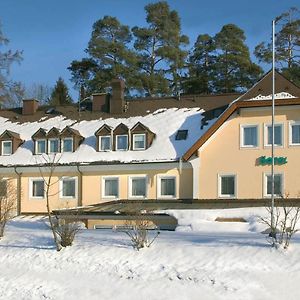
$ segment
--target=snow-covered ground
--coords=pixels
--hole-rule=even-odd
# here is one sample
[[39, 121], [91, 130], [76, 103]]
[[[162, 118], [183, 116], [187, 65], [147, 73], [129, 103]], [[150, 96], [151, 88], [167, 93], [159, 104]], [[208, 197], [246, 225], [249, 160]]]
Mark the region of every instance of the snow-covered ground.
[[[41, 217], [14, 218], [8, 225], [5, 237], [0, 242], [0, 299], [102, 299], [178, 299], [182, 300], [187, 299], [244, 299], [282, 299], [287, 300], [300, 299], [300, 235], [296, 235], [289, 249], [285, 251], [272, 249], [266, 241], [266, 236], [260, 233], [265, 227], [256, 221], [253, 215], [264, 213], [264, 209], [238, 209], [219, 211], [170, 211], [179, 218], [179, 226], [177, 232], [162, 232], [154, 244], [149, 249], [143, 249], [138, 252], [132, 249], [125, 234], [108, 230], [82, 230], [76, 238], [74, 245], [57, 253], [54, 248], [50, 233]], [[249, 223], [219, 223], [214, 221], [215, 216], [226, 216], [245, 217]]]

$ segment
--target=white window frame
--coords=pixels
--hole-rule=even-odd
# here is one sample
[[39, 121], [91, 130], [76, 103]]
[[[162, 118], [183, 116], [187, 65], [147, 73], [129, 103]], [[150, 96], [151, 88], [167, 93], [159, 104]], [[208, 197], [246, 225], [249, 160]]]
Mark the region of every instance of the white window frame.
[[[128, 177], [128, 198], [131, 199], [147, 199], [148, 195], [148, 179], [147, 175], [133, 175]], [[145, 196], [140, 196], [132, 195], [132, 180], [135, 179], [145, 179], [145, 188], [146, 188], [145, 192]]]
[[[271, 176], [271, 174], [270, 172], [266, 172], [264, 173], [263, 174], [263, 197], [266, 198], [271, 198], [271, 194], [267, 194], [267, 176]], [[280, 175], [281, 177], [281, 187], [282, 195], [275, 194], [273, 195], [277, 198], [279, 198], [284, 195], [284, 174], [281, 172], [275, 172], [274, 175]]]
[[[47, 140], [45, 139], [36, 139], [35, 142], [35, 154], [43, 154], [47, 153]], [[45, 144], [45, 152], [38, 152], [38, 142], [44, 142]]]
[[[64, 137], [66, 138], [62, 138], [61, 141], [61, 152], [64, 153], [70, 153], [74, 152], [74, 142], [73, 137]], [[71, 140], [72, 142], [72, 150], [70, 151], [64, 151], [64, 144], [65, 140]]]
[[[120, 178], [117, 176], [103, 176], [101, 180], [101, 191], [102, 199], [111, 199], [118, 200], [120, 195]], [[109, 196], [105, 195], [105, 181], [108, 180], [117, 180], [118, 184], [117, 183], [118, 189], [118, 195], [116, 196]]]
[[[142, 134], [133, 134], [133, 150], [145, 150], [146, 148], [146, 134], [144, 133], [140, 133]], [[141, 148], [136, 148], [135, 145], [135, 138], [138, 136], [143, 136], [144, 138], [144, 146]]]
[[[33, 178], [29, 178], [29, 198], [32, 199], [45, 199], [45, 192], [46, 194], [45, 187], [45, 180], [41, 177], [31, 177]], [[34, 196], [33, 193], [33, 181], [40, 181], [44, 182], [44, 195], [42, 196]]]
[[[260, 134], [260, 128], [259, 124], [240, 124], [240, 148], [254, 149], [258, 149], [259, 148]], [[257, 144], [256, 146], [248, 145], [244, 145], [244, 129], [247, 128], [254, 128], [252, 127], [256, 127], [257, 131]]]
[[[12, 154], [12, 141], [10, 140], [5, 140], [1, 142], [1, 155], [6, 156], [8, 156]], [[3, 150], [4, 148], [4, 143], [10, 143], [10, 153], [5, 154]]]
[[[62, 199], [72, 199], [76, 200], [78, 196], [78, 178], [76, 176], [72, 177], [66, 176], [64, 176], [59, 179], [59, 198]], [[64, 196], [63, 193], [63, 182], [64, 180], [68, 181], [75, 180], [75, 195], [73, 196]]]
[[[177, 199], [178, 195], [177, 190], [177, 176], [173, 175], [157, 175], [157, 198], [160, 199]], [[175, 180], [175, 184], [174, 186], [175, 190], [175, 194], [173, 195], [161, 195], [161, 179], [173, 179]]]
[[[112, 151], [112, 139], [111, 135], [106, 135], [104, 136], [99, 136], [99, 146], [98, 144], [99, 149], [98, 150], [102, 152], [105, 152]], [[104, 138], [110, 138], [110, 149], [106, 150], [102, 150], [101, 147], [102, 142], [102, 138], [106, 137]]]
[[[128, 135], [126, 134], [122, 134], [124, 135], [116, 135], [115, 139], [116, 145], [116, 150], [119, 151], [128, 151], [129, 146], [129, 142]], [[121, 136], [125, 136], [127, 139], [127, 149], [118, 149], [118, 137], [119, 137]]]
[[[270, 123], [265, 123], [264, 126], [264, 147], [268, 148], [271, 147], [271, 144], [268, 144], [268, 127], [270, 127], [273, 125]], [[281, 126], [282, 141], [282, 145], [280, 145], [274, 144], [275, 147], [279, 148], [283, 148], [285, 143], [284, 130], [284, 123], [274, 123], [275, 127], [277, 126]]]
[[290, 121], [289, 124], [289, 146], [300, 146], [300, 143], [293, 143], [292, 138], [292, 127], [293, 125], [297, 125], [300, 126], [300, 121]]
[[[232, 199], [237, 198], [237, 175], [233, 173], [222, 173], [218, 174], [218, 198], [230, 198]], [[222, 177], [234, 177], [234, 194], [222, 194]]]
[[[48, 153], [51, 154], [59, 153], [60, 151], [60, 142], [59, 138], [52, 138], [48, 139]], [[57, 152], [52, 152], [50, 151], [51, 147], [50, 146], [51, 141], [58, 141], [58, 147]]]

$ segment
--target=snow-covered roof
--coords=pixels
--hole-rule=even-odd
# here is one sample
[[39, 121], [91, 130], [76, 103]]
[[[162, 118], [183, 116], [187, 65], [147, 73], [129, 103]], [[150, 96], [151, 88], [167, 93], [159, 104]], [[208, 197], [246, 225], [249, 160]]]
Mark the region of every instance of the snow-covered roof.
[[[274, 99], [287, 99], [298, 98], [286, 92], [280, 92], [282, 93], [278, 93], [274, 94]], [[272, 98], [272, 94], [268, 95], [262, 95], [260, 94], [257, 96], [243, 101], [247, 101], [264, 100], [271, 100]]]
[[[204, 110], [197, 107], [191, 108], [178, 108], [160, 109], [150, 114], [143, 116], [137, 116], [126, 118], [111, 118], [92, 120], [75, 121], [62, 116], [57, 116], [49, 119], [44, 118], [35, 122], [19, 123], [15, 123], [6, 118], [0, 117], [0, 125], [1, 131], [10, 130], [19, 134], [24, 143], [20, 146], [14, 154], [7, 156], [0, 156], [0, 165], [6, 166], [13, 165], [33, 165], [45, 162], [45, 159], [40, 155], [33, 155], [34, 144], [32, 140], [32, 136], [39, 128], [43, 128], [49, 131], [52, 127], [56, 127], [61, 130], [67, 126], [79, 131], [84, 138], [84, 140], [77, 150], [72, 153], [63, 153], [58, 162], [62, 164], [81, 163], [121, 162], [125, 163], [136, 162], [151, 162], [174, 161], [179, 159], [199, 138], [214, 122], [214, 120], [209, 120], [201, 130], [201, 122]], [[140, 122], [151, 130], [156, 136], [152, 144], [148, 149], [139, 151], [120, 151], [96, 152], [96, 138], [95, 133], [99, 128], [105, 124], [114, 129], [121, 123], [125, 124], [128, 128], [132, 128], [138, 122]], [[177, 130], [188, 129], [188, 135], [186, 140], [175, 140]]]

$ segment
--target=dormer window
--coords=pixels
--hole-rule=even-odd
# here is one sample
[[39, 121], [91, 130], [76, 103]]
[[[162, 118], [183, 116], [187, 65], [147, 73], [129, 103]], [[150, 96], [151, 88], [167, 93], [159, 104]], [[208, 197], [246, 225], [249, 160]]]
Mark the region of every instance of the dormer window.
[[2, 141], [2, 153], [0, 154], [5, 155], [11, 155], [12, 153], [12, 141]]
[[133, 134], [133, 150], [145, 150], [146, 148], [146, 134]]
[[46, 153], [46, 139], [39, 139], [41, 140], [36, 140], [35, 143], [36, 150], [35, 153], [37, 154], [41, 154]]
[[62, 152], [73, 152], [73, 138], [63, 138], [62, 141]]
[[128, 135], [116, 135], [116, 150], [120, 150], [124, 151], [128, 150]]
[[112, 149], [111, 144], [111, 136], [99, 136], [99, 151], [110, 151]]
[[49, 139], [48, 142], [48, 152], [51, 153], [58, 153], [59, 151], [59, 139], [57, 138], [51, 138], [53, 139]]

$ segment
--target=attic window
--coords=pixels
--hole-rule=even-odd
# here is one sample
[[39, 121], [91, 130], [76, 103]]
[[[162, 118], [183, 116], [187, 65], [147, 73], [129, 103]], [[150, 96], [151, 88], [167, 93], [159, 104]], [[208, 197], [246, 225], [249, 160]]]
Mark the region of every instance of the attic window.
[[178, 130], [176, 135], [175, 140], [185, 140], [187, 139], [188, 131], [189, 130]]

